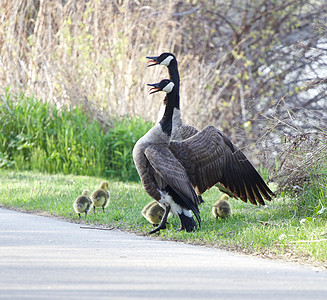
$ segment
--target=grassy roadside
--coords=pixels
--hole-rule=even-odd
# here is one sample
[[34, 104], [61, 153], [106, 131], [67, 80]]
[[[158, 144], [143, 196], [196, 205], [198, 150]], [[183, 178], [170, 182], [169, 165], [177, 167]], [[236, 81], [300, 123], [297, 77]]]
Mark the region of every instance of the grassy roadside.
[[[168, 229], [160, 232], [159, 236], [163, 239], [181, 241], [189, 243], [240, 251], [245, 253], [259, 255], [270, 258], [285, 258], [289, 260], [304, 262], [321, 266], [327, 267], [327, 224], [325, 214], [317, 215], [299, 199], [290, 199], [284, 198], [276, 199], [264, 207], [257, 207], [235, 200], [229, 200], [232, 207], [232, 216], [227, 219], [215, 219], [211, 213], [212, 204], [220, 195], [219, 191], [214, 188], [204, 194], [205, 203], [200, 207], [202, 222], [202, 227], [194, 233], [177, 232], [180, 223], [177, 218], [170, 219]], [[110, 180], [111, 201], [105, 215], [99, 211], [95, 214], [91, 213], [80, 221], [72, 206], [74, 199], [85, 189], [93, 190], [98, 187], [102, 179], [93, 177], [69, 175], [48, 175], [32, 172], [19, 172], [0, 170], [0, 206], [34, 212], [45, 212], [55, 216], [59, 216], [71, 221], [98, 225], [103, 224], [107, 226], [135, 232], [139, 234], [145, 234], [153, 228], [140, 214], [144, 205], [152, 199], [145, 193], [140, 183], [126, 183]]]

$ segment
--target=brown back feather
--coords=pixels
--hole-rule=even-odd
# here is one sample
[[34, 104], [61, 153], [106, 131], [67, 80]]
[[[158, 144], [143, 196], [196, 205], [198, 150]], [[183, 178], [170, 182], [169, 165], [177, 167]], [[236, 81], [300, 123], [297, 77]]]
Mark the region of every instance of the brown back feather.
[[171, 141], [170, 146], [171, 151], [184, 167], [189, 177], [192, 184], [200, 194], [219, 182], [222, 186], [226, 188], [236, 197], [245, 202], [249, 201], [255, 205], [258, 203], [264, 205], [263, 196], [266, 200], [270, 200], [273, 193], [265, 183], [259, 174], [245, 156], [223, 133], [213, 126], [208, 126], [194, 136], [182, 141]]

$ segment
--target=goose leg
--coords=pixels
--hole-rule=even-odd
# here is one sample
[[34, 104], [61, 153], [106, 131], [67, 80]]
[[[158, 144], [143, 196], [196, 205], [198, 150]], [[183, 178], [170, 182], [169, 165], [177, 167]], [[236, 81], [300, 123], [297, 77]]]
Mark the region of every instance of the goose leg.
[[186, 216], [184, 213], [180, 213], [182, 214], [179, 214], [180, 221], [181, 223], [181, 227], [177, 230], [180, 231], [185, 230], [186, 232], [190, 232], [194, 231], [197, 227], [197, 226], [193, 217]]
[[167, 205], [165, 209], [165, 213], [160, 223], [156, 228], [149, 232], [149, 234], [150, 234], [160, 231], [160, 229], [166, 229], [166, 226], [168, 215], [170, 211], [170, 205]]

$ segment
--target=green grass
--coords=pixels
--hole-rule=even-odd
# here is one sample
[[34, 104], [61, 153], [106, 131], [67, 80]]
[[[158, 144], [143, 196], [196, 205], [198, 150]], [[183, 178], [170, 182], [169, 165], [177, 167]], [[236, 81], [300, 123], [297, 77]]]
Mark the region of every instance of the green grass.
[[[215, 219], [211, 213], [212, 204], [221, 195], [215, 187], [204, 194], [205, 203], [200, 206], [202, 225], [200, 229], [192, 233], [178, 232], [179, 222], [178, 218], [171, 218], [167, 229], [160, 232], [159, 237], [163, 239], [240, 251], [245, 253], [261, 255], [269, 257], [284, 257], [318, 263], [323, 265], [327, 258], [327, 227], [327, 217], [325, 212], [317, 214], [315, 210], [320, 201], [310, 196], [306, 199], [284, 197], [273, 201], [264, 207], [258, 207], [235, 200], [229, 200], [232, 207], [232, 217], [225, 219]], [[141, 210], [151, 199], [145, 192], [140, 183], [132, 183], [110, 180], [111, 201], [105, 214], [98, 211], [95, 215], [91, 211], [87, 218], [79, 220], [78, 215], [74, 213], [72, 204], [75, 198], [85, 189], [93, 190], [98, 187], [103, 178], [71, 175], [47, 175], [28, 171], [18, 172], [6, 170], [0, 170], [0, 184], [1, 206], [34, 212], [46, 212], [52, 215], [63, 217], [71, 221], [98, 225], [103, 224], [108, 226], [145, 234], [153, 228], [141, 215]]]
[[53, 174], [58, 173], [82, 175], [116, 177], [126, 181], [139, 179], [131, 154], [135, 142], [148, 131], [153, 124], [140, 118], [128, 117], [112, 119], [109, 128], [103, 128], [98, 121], [92, 119], [90, 115], [80, 107], [68, 108], [59, 110], [56, 106], [44, 103], [33, 97], [28, 97], [23, 94], [12, 94], [6, 88], [5, 99], [7, 105], [0, 103], [0, 168], [9, 168], [19, 170], [36, 170]]

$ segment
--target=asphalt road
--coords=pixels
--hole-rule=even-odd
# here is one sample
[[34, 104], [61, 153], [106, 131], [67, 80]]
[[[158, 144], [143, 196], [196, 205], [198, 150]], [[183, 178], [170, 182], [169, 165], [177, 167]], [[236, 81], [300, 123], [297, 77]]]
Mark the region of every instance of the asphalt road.
[[231, 253], [215, 249], [173, 242], [161, 241], [156, 238], [139, 236], [115, 230], [109, 231], [81, 229], [79, 224], [74, 224], [52, 218], [16, 212], [10, 210], [0, 209], [0, 299], [180, 299], [306, 299], [327, 299], [327, 271], [320, 270], [295, 264], [273, 261]]

